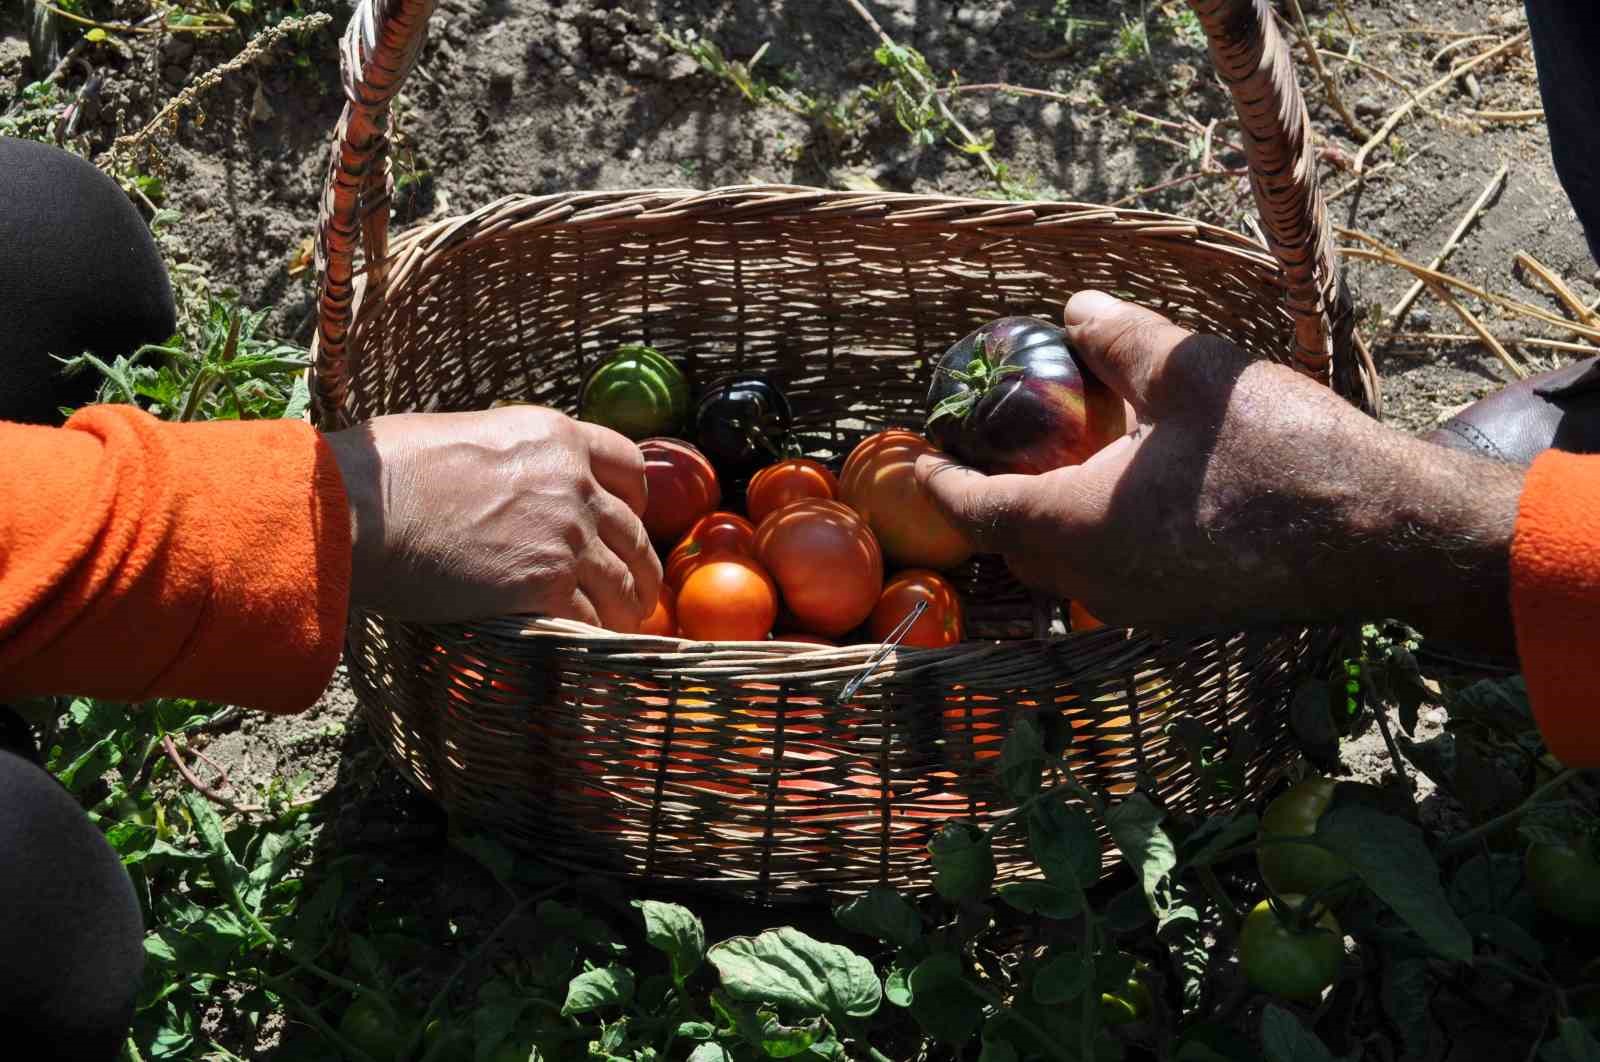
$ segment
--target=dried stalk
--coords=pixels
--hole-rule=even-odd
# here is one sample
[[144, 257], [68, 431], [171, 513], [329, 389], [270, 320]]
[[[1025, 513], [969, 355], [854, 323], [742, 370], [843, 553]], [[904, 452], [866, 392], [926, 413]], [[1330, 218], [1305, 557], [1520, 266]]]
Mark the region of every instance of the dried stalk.
[[1491, 110], [1466, 110], [1462, 113], [1481, 121], [1504, 122], [1511, 122], [1543, 119], [1545, 115], [1544, 108], [1530, 108], [1532, 109], [1503, 111]]
[[212, 802], [236, 812], [246, 814], [260, 812], [264, 808], [259, 804], [241, 804], [205, 783], [196, 775], [182, 756], [170, 735], [163, 735], [162, 744], [166, 756], [189, 785]]
[[1494, 58], [1526, 42], [1529, 33], [1525, 30], [1501, 44], [1455, 67], [1447, 74], [1419, 91], [1394, 111], [1373, 135], [1367, 140], [1356, 154], [1353, 169], [1358, 174], [1363, 171], [1366, 156], [1376, 147], [1385, 142], [1401, 120], [1425, 99], [1447, 87], [1463, 75]]
[[1300, 30], [1298, 36], [1305, 52], [1322, 84], [1329, 101], [1341, 119], [1357, 139], [1366, 139], [1371, 132], [1357, 119], [1344, 100], [1335, 81], [1322, 62], [1316, 42], [1305, 17], [1299, 0], [1289, 0]]
[[[1438, 253], [1428, 265], [1429, 269], [1437, 270], [1458, 246], [1468, 229], [1484, 211], [1490, 200], [1496, 196], [1503, 187], [1509, 171], [1508, 164], [1503, 164], [1499, 170], [1486, 186], [1451, 233]], [[1424, 288], [1424, 281], [1418, 278], [1386, 313], [1386, 320], [1391, 327], [1398, 325]]]
[[1600, 325], [1600, 318], [1595, 313], [1593, 308], [1583, 303], [1558, 276], [1531, 255], [1519, 250], [1514, 257], [1514, 263], [1535, 274], [1552, 290], [1560, 301], [1584, 323], [1592, 325]]
[[1463, 305], [1450, 293], [1444, 285], [1437, 282], [1429, 282], [1428, 286], [1432, 293], [1457, 314], [1497, 356], [1518, 379], [1526, 379], [1528, 371], [1515, 359], [1501, 342]]
[[1593, 345], [1548, 339], [1540, 337], [1520, 337], [1515, 341], [1518, 346], [1532, 346], [1552, 349], [1589, 356], [1595, 356], [1600, 355], [1600, 348]]
[[1152, 194], [1204, 178], [1224, 176], [1231, 177], [1248, 176], [1248, 169], [1224, 169], [1203, 169], [1190, 172], [1175, 178], [1141, 189], [1105, 205], [1112, 208], [1129, 205]]

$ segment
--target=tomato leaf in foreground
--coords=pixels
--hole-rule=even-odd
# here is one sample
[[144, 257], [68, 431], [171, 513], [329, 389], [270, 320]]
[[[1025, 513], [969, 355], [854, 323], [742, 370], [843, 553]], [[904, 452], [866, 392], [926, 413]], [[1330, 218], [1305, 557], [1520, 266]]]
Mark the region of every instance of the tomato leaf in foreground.
[[1334, 807], [1319, 819], [1315, 840], [1346, 860], [1372, 892], [1391, 907], [1400, 918], [1440, 956], [1458, 961], [1468, 961], [1473, 954], [1471, 935], [1451, 907], [1440, 884], [1438, 867], [1417, 827], [1364, 805], [1354, 804]]
[[1032, 809], [1028, 817], [1029, 846], [1032, 856], [1050, 882], [1070, 892], [1086, 890], [1096, 882], [1101, 872], [1101, 846], [1093, 818], [1081, 807], [1068, 808], [1061, 801], [1047, 798]]
[[713, 946], [706, 955], [720, 975], [723, 988], [733, 1000], [792, 1007], [804, 1013], [825, 1015], [836, 1022], [872, 1016], [881, 1004], [882, 988], [870, 962], [843, 946], [820, 942], [789, 926], [750, 937], [736, 937]]
[[891, 886], [877, 885], [861, 896], [848, 901], [834, 910], [835, 920], [846, 929], [901, 947], [906, 947], [918, 940], [922, 933], [922, 920], [916, 909]]
[[1046, 757], [1043, 742], [1038, 728], [1030, 719], [1020, 718], [1015, 723], [1003, 743], [999, 760], [999, 774], [1007, 794], [1017, 801], [1025, 800], [1039, 791]]
[[1120, 804], [1110, 809], [1106, 817], [1109, 830], [1124, 859], [1135, 870], [1151, 907], [1161, 924], [1165, 924], [1176, 906], [1169, 877], [1176, 865], [1176, 853], [1171, 838], [1160, 828], [1164, 813], [1142, 794], [1136, 792]]
[[980, 900], [988, 894], [996, 872], [996, 867], [989, 839], [982, 830], [968, 823], [951, 822], [944, 825], [928, 844], [935, 871], [934, 886], [939, 895], [949, 901]]
[[910, 974], [908, 980], [912, 994], [911, 1011], [924, 1033], [954, 1048], [964, 1044], [982, 1027], [984, 1019], [981, 1003], [967, 984], [960, 959], [951, 953], [939, 953], [923, 961]]
[[1291, 1013], [1276, 1005], [1268, 1005], [1263, 1012], [1261, 1021], [1262, 1046], [1266, 1062], [1339, 1062], [1328, 1048]]
[[578, 975], [569, 983], [566, 998], [560, 1013], [564, 1017], [585, 1013], [608, 1006], [622, 1005], [631, 1000], [634, 990], [634, 976], [629, 970], [619, 967], [605, 967], [587, 971]]
[[635, 901], [633, 906], [639, 908], [643, 914], [648, 944], [666, 954], [671, 960], [674, 978], [680, 983], [694, 972], [703, 961], [705, 950], [705, 933], [700, 919], [682, 905], [649, 900]]

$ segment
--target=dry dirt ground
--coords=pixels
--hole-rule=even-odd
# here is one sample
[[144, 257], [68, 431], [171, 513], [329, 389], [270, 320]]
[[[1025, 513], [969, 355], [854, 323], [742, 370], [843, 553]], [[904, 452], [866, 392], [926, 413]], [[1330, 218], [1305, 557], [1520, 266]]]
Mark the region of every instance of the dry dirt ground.
[[[891, 118], [868, 118], [838, 139], [779, 107], [755, 105], [663, 43], [660, 34], [696, 34], [743, 61], [766, 45], [757, 74], [820, 99], [842, 98], [879, 78], [870, 30], [844, 0], [440, 0], [431, 35], [398, 109], [401, 224], [468, 211], [506, 193], [601, 188], [700, 187], [758, 181], [994, 195], [994, 187], [973, 159], [939, 144], [919, 148]], [[1093, 0], [868, 0], [889, 35], [924, 52], [936, 77], [969, 85], [1005, 82], [1051, 91], [1053, 99], [972, 90], [950, 98], [970, 128], [994, 135], [994, 152], [1030, 196], [1110, 203], [1196, 169], [1198, 135], [1135, 116], [1196, 128], [1230, 115], [1226, 95], [1208, 74], [1206, 55], [1179, 18], [1184, 5]], [[1502, 164], [1510, 175], [1446, 268], [1482, 286], [1558, 310], [1546, 291], [1512, 267], [1515, 251], [1530, 252], [1592, 300], [1594, 267], [1553, 171], [1541, 122], [1474, 118], [1468, 111], [1515, 111], [1539, 106], [1531, 59], [1523, 49], [1430, 97], [1371, 158], [1377, 170], [1358, 196], [1341, 164], [1359, 145], [1302, 59], [1300, 75], [1327, 150], [1320, 171], [1337, 219], [1427, 262]], [[171, 254], [256, 306], [273, 306], [272, 328], [303, 343], [310, 339], [311, 276], [295, 267], [311, 234], [337, 108], [335, 35], [349, 16], [347, 3], [309, 0], [309, 9], [330, 11], [335, 28], [246, 68], [203, 98], [204, 124], [185, 119], [166, 149], [165, 206], [182, 214], [165, 239]], [[1393, 79], [1420, 87], [1484, 45], [1467, 34], [1509, 34], [1521, 20], [1519, 5], [1448, 0], [1350, 0], [1342, 4], [1305, 2], [1322, 48], [1360, 59], [1325, 58], [1357, 119], [1373, 128], [1407, 97]], [[337, 680], [314, 712], [289, 720], [247, 718], [210, 748], [241, 780], [306, 769], [314, 789], [338, 776], [403, 801], [355, 717], [348, 688]], [[98, 153], [115, 135], [139, 128], [179, 88], [239, 49], [237, 33], [193, 38], [156, 34], [99, 45], [85, 55], [102, 86], [87, 107], [78, 149]], [[1377, 345], [1390, 423], [1416, 431], [1506, 382], [1509, 371], [1478, 342], [1391, 340]], [[1250, 201], [1242, 180], [1211, 176], [1143, 197], [1140, 204], [1238, 227]], [[13, 3], [0, 7], [0, 114], [29, 79], [26, 32]], [[1392, 303], [1411, 281], [1395, 269], [1354, 262], [1350, 280], [1365, 313]], [[1424, 294], [1404, 327], [1411, 332], [1465, 333], [1450, 310]], [[1558, 336], [1468, 299], [1465, 303], [1497, 334]], [[1379, 773], [1382, 748], [1369, 741], [1351, 751], [1358, 770]], [[1552, 364], [1550, 348], [1512, 348], [1532, 369]], [[125, 0], [120, 17], [143, 18], [146, 0]], [[1221, 126], [1217, 161], [1238, 164], [1221, 142], [1237, 133]], [[64, 85], [80, 89], [88, 70], [73, 69]], [[1134, 31], [1143, 17], [1148, 50]]]

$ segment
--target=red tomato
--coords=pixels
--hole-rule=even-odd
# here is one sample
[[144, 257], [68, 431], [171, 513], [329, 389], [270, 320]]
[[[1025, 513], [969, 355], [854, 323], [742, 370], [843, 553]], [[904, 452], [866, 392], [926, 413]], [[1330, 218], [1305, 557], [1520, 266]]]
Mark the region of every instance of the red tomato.
[[865, 521], [851, 508], [834, 500], [809, 499], [794, 502], [769, 515], [757, 531], [756, 556], [780, 586], [785, 604], [801, 626], [811, 632], [834, 638], [848, 632], [866, 619], [876, 602], [883, 585], [883, 554]]
[[885, 641], [896, 626], [908, 616], [919, 601], [926, 602], [928, 606], [901, 641], [901, 645], [929, 648], [943, 648], [960, 643], [964, 636], [960, 598], [952, 585], [938, 573], [923, 569], [912, 569], [900, 573], [891, 579], [885, 587], [868, 620], [868, 630], [876, 641]]
[[840, 498], [864, 517], [882, 544], [884, 554], [901, 566], [946, 569], [961, 564], [974, 553], [974, 544], [945, 516], [914, 478], [914, 468], [919, 455], [939, 453], [925, 438], [911, 431], [895, 429], [878, 433], [862, 441], [846, 460], [840, 479]]
[[677, 597], [677, 614], [681, 632], [690, 639], [712, 641], [747, 641], [765, 639], [777, 616], [778, 593], [772, 579], [759, 565], [747, 558], [729, 555], [705, 562], [689, 575]]
[[1071, 632], [1082, 632], [1096, 629], [1105, 626], [1104, 622], [1093, 615], [1077, 601], [1073, 600], [1069, 604], [1069, 624]]
[[703, 515], [715, 509], [721, 498], [720, 487], [714, 470], [703, 454], [693, 446], [676, 439], [654, 438], [638, 443], [645, 460], [648, 497], [643, 523], [653, 540], [664, 542], [675, 541]]
[[833, 499], [838, 497], [839, 481], [826, 466], [817, 461], [803, 458], [790, 458], [760, 469], [750, 481], [746, 493], [746, 509], [751, 520], [759, 525], [767, 515], [792, 502], [808, 498]]
[[717, 510], [698, 519], [669, 555], [665, 571], [665, 582], [675, 590], [680, 588], [689, 574], [709, 557], [727, 554], [754, 556], [755, 527], [739, 514]]
[[676, 616], [675, 594], [672, 587], [662, 584], [656, 605], [650, 614], [641, 624], [638, 633], [647, 635], [674, 636], [678, 634], [678, 626]]

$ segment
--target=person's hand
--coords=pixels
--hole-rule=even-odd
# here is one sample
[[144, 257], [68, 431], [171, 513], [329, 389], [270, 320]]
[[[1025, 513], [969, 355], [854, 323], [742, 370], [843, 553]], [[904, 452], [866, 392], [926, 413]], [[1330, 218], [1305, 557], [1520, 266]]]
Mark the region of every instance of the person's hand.
[[1508, 551], [1522, 478], [1521, 470], [1436, 446], [1384, 428], [1322, 386], [1284, 366], [1251, 358], [1225, 340], [1188, 333], [1159, 315], [1090, 290], [1071, 298], [1065, 316], [1068, 336], [1091, 369], [1132, 404], [1138, 426], [1083, 464], [1038, 476], [986, 476], [943, 459], [923, 457], [916, 472], [935, 498], [986, 550], [1001, 554], [1018, 577], [1033, 588], [1076, 600], [1108, 623], [1165, 626], [1397, 617], [1439, 634], [1498, 649], [1509, 644]]
[[354, 536], [351, 605], [405, 620], [443, 622], [525, 612], [584, 621], [633, 632], [656, 603], [662, 571], [640, 520], [647, 494], [643, 459], [636, 445], [615, 432], [536, 406], [511, 406], [485, 412], [388, 416], [328, 436], [350, 497]]

